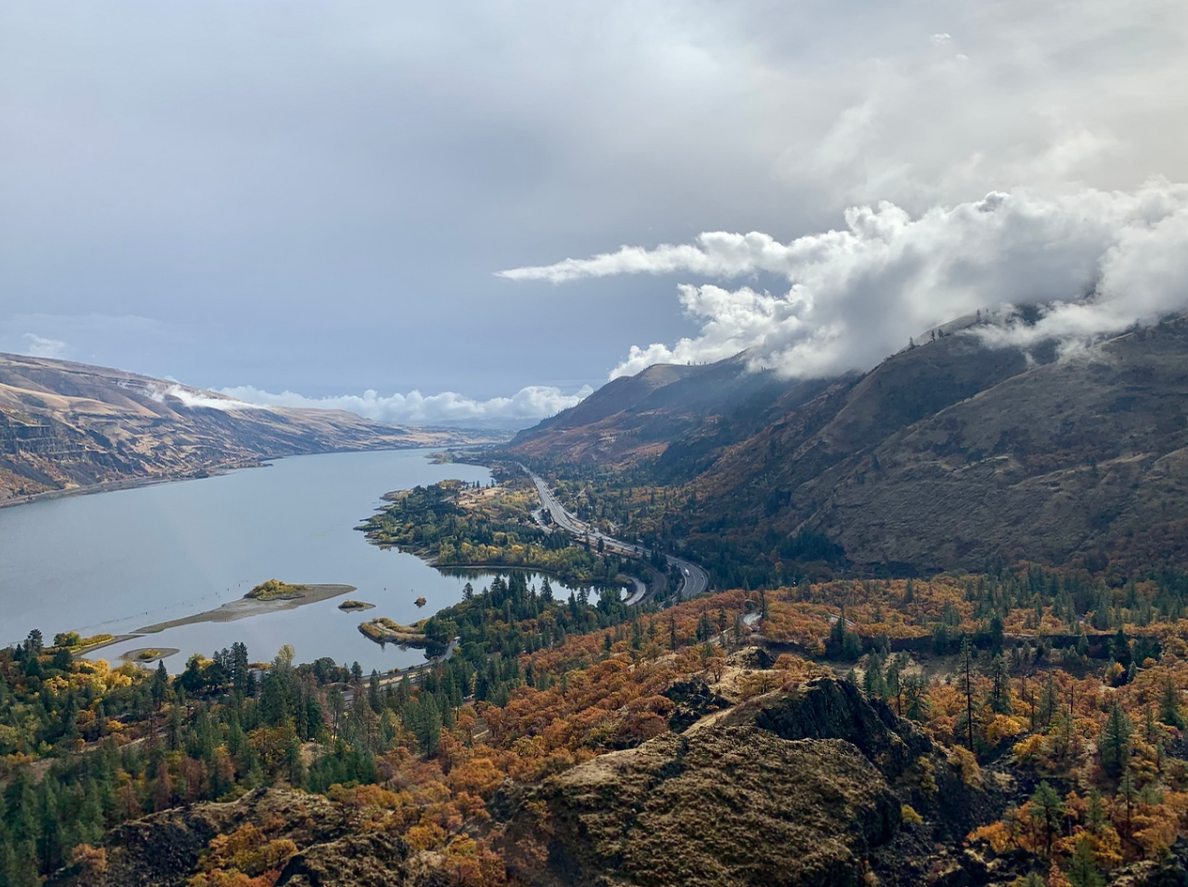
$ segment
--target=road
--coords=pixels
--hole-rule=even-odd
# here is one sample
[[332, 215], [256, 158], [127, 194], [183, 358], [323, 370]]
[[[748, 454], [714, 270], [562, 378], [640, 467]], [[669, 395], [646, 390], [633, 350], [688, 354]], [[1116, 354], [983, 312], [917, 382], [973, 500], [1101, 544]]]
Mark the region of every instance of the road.
[[[605, 550], [643, 559], [650, 556], [650, 551], [643, 547], [608, 536], [591, 527], [564, 508], [543, 479], [521, 463], [517, 463], [533, 481], [543, 506], [549, 511], [554, 523], [578, 537], [587, 539], [596, 544], [601, 541]], [[667, 562], [681, 571], [683, 581], [680, 591], [681, 599], [688, 599], [709, 590], [709, 576], [703, 569], [688, 560], [667, 555]], [[640, 593], [638, 579], [636, 583], [636, 590], [626, 600], [627, 605], [636, 605], [647, 599], [647, 593]]]

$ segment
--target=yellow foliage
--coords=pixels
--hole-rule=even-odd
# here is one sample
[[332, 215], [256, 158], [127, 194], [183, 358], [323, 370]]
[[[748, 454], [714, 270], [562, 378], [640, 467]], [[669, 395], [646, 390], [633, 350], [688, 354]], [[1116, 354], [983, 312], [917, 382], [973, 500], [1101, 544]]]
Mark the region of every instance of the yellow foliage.
[[1025, 721], [1002, 714], [998, 714], [986, 725], [985, 732], [987, 742], [993, 747], [1026, 731]]
[[1042, 734], [1034, 734], [1017, 743], [1012, 750], [1013, 754], [1020, 763], [1032, 764], [1041, 758], [1044, 752], [1045, 738]]
[[980, 768], [974, 755], [967, 748], [956, 746], [949, 750], [949, 763], [954, 769], [959, 771], [962, 781], [972, 787], [982, 787], [982, 777]]

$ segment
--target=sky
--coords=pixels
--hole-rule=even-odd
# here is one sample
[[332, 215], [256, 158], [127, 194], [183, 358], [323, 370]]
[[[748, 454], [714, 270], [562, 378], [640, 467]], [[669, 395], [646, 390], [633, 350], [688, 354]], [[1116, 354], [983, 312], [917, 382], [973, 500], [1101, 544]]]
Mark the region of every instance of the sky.
[[1181, 1], [969, 2], [515, 2], [404, 4], [355, 0], [245, 0], [0, 3], [0, 350], [91, 362], [179, 380], [253, 402], [337, 406], [389, 421], [526, 424], [572, 404], [608, 379], [658, 361], [711, 361], [749, 348], [754, 366], [797, 377], [867, 369], [927, 328], [986, 306], [1051, 302], [1037, 328], [1002, 327], [984, 334], [1015, 345], [1053, 334], [1073, 349], [1109, 331], [1188, 307], [1188, 87], [1188, 9]]

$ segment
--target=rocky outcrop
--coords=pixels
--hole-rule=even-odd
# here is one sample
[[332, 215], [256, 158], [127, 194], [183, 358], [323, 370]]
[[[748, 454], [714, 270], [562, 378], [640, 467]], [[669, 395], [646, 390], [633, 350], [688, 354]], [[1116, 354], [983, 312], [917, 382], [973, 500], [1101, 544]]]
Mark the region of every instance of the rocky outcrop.
[[[282, 790], [260, 790], [231, 803], [204, 803], [185, 808], [170, 809], [126, 824], [112, 830], [105, 841], [106, 863], [103, 871], [89, 873], [84, 880], [86, 887], [172, 887], [185, 883], [197, 870], [212, 838], [229, 833], [246, 824], [268, 823], [275, 836], [288, 838], [301, 848], [340, 841], [350, 832], [350, 825], [341, 808], [322, 796]], [[54, 882], [63, 885], [76, 883], [77, 872], [67, 870]], [[371, 881], [336, 881], [335, 885], [371, 884]]]
[[403, 840], [378, 832], [347, 836], [332, 843], [317, 845], [293, 857], [283, 869], [277, 882], [278, 887], [387, 887], [405, 887], [409, 882], [405, 864], [410, 853]]
[[779, 691], [755, 698], [733, 709], [724, 720], [724, 724], [752, 724], [787, 740], [816, 739], [841, 739], [855, 746], [888, 778], [898, 779], [921, 757], [932, 752], [932, 743], [911, 722], [898, 718], [881, 699], [868, 699], [851, 683], [829, 679], [817, 679], [791, 691]]
[[511, 875], [520, 882], [538, 885], [774, 885], [861, 885], [872, 849], [892, 838], [900, 825], [900, 803], [881, 775], [853, 745], [838, 740], [789, 741], [756, 727], [711, 726], [685, 734], [662, 736], [634, 749], [606, 754], [547, 782], [521, 807], [506, 833], [505, 852]]
[[668, 719], [669, 727], [675, 732], [682, 732], [694, 723], [710, 713], [728, 708], [730, 704], [727, 700], [711, 690], [706, 682], [698, 677], [677, 681], [664, 690], [663, 695], [674, 703], [675, 707]]
[[[505, 786], [490, 812], [505, 823], [504, 849], [512, 878], [523, 884], [616, 887], [686, 885], [843, 885], [863, 883], [869, 873], [885, 886], [920, 884], [937, 861], [948, 862], [935, 846], [961, 841], [971, 828], [1001, 813], [1001, 798], [967, 782], [960, 758], [954, 759], [878, 700], [871, 701], [847, 682], [822, 677], [793, 690], [781, 690], [744, 702], [681, 733], [661, 736], [633, 749], [606, 754], [532, 788]], [[723, 702], [695, 680], [671, 686], [667, 693], [687, 715]], [[951, 867], [966, 871], [960, 858]]]

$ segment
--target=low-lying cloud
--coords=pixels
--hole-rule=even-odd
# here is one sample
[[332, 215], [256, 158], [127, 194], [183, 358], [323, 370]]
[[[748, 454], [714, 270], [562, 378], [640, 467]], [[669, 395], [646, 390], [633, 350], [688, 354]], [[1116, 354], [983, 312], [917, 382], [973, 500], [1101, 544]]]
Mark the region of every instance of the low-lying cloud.
[[68, 351], [68, 346], [65, 341], [54, 339], [31, 333], [24, 333], [22, 339], [25, 344], [23, 349], [24, 353], [30, 356], [48, 358], [62, 358]]
[[507, 427], [520, 427], [550, 416], [575, 405], [591, 393], [590, 386], [585, 386], [574, 394], [565, 394], [559, 388], [548, 386], [528, 386], [511, 396], [477, 400], [452, 391], [427, 396], [418, 391], [381, 396], [376, 390], [367, 390], [361, 395], [346, 395], [312, 398], [288, 390], [278, 394], [247, 386], [221, 389], [221, 393], [240, 401], [267, 406], [346, 410], [373, 420], [396, 424], [435, 425], [468, 425]]
[[229, 412], [264, 409], [263, 405], [242, 400], [232, 397], [211, 397], [209, 393], [178, 384], [174, 384], [162, 390], [153, 390], [148, 393], [156, 401], [164, 403], [167, 397], [175, 398], [188, 408], [199, 408], [212, 409]]
[[779, 295], [747, 286], [731, 289], [707, 282], [678, 284], [679, 301], [688, 315], [701, 323], [701, 333], [672, 344], [634, 345], [610, 377], [634, 373], [654, 363], [714, 361], [749, 349], [753, 369], [769, 368], [791, 377], [813, 377], [865, 370], [906, 345], [911, 336], [977, 310], [1002, 305], [1041, 305], [1041, 316], [1036, 324], [994, 327], [980, 333], [994, 344], [1021, 344], [1052, 336], [1073, 344], [1188, 309], [1188, 186], [1157, 179], [1132, 192], [1089, 190], [1047, 196], [1024, 189], [991, 193], [979, 201], [934, 207], [915, 217], [893, 203], [853, 207], [845, 212], [846, 227], [781, 242], [764, 233], [706, 232], [691, 243], [644, 248], [625, 246], [616, 252], [499, 272], [502, 277], [520, 281], [540, 280], [554, 283], [622, 274], [688, 274], [720, 280], [766, 274], [785, 278], [791, 287]]

